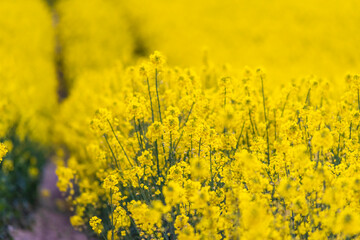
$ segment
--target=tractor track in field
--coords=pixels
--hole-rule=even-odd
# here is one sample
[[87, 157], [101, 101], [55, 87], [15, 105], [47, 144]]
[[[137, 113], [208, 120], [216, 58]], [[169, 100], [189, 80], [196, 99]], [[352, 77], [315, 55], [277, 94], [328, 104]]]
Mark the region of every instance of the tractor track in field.
[[[57, 178], [55, 171], [56, 167], [52, 162], [48, 162], [44, 169], [41, 184], [39, 187], [39, 203], [32, 217], [34, 222], [33, 223], [32, 229], [28, 230], [18, 229], [10, 229], [10, 232], [14, 240], [86, 240], [87, 238], [84, 234], [74, 230], [69, 221], [69, 213], [58, 210], [59, 208], [56, 203], [62, 200], [62, 196], [56, 186]], [[49, 196], [45, 196], [40, 192], [45, 189], [51, 194]]]
[[[61, 211], [61, 204], [64, 198], [61, 194], [56, 185], [57, 181], [56, 170], [56, 166], [50, 158], [43, 169], [41, 182], [38, 188], [38, 203], [35, 210], [30, 217], [32, 220], [31, 229], [21, 229], [17, 227], [9, 226], [9, 231], [14, 240], [84, 240], [88, 239], [85, 234], [74, 230], [69, 220], [71, 214], [65, 210]], [[56, 75], [58, 83], [57, 93], [58, 95], [58, 102], [61, 103], [68, 95], [64, 74], [63, 67], [62, 48], [56, 28], [58, 23], [58, 16], [56, 12], [53, 12], [53, 24], [55, 31], [55, 56], [54, 61], [56, 69]], [[43, 194], [44, 189], [48, 194]]]

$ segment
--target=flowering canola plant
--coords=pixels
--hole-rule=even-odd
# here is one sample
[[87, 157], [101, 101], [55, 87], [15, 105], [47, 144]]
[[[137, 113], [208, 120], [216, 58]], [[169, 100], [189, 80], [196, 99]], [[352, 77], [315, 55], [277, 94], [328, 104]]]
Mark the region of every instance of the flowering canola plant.
[[[241, 71], [235, 70], [228, 66], [203, 66], [200, 71], [167, 66], [165, 57], [156, 51], [148, 61], [125, 69], [117, 67], [101, 72], [87, 74], [75, 84], [72, 95], [64, 102], [65, 110], [60, 115], [64, 120], [58, 122], [57, 131], [62, 132], [62, 143], [68, 146], [72, 157], [67, 161], [58, 161], [58, 188], [67, 194], [67, 201], [73, 206], [74, 214], [70, 219], [73, 226], [78, 229], [92, 229], [94, 234], [109, 239], [350, 239], [359, 237], [360, 231], [359, 191], [360, 185], [358, 160], [359, 156], [360, 76], [348, 75], [344, 81], [346, 88], [340, 97], [335, 97], [336, 90], [330, 82], [313, 76], [292, 81], [281, 87], [270, 88], [268, 79], [263, 70], [246, 68]], [[85, 100], [88, 104], [72, 111], [74, 103]], [[73, 121], [69, 125], [65, 119], [72, 112]], [[70, 140], [70, 136], [75, 137], [75, 143]], [[84, 83], [88, 84], [86, 90], [82, 87]]]

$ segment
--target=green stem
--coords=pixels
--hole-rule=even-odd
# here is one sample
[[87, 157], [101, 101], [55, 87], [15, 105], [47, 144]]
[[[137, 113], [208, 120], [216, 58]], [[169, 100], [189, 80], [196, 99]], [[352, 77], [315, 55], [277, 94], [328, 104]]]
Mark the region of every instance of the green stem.
[[242, 135], [243, 130], [245, 125], [245, 120], [244, 123], [243, 123], [241, 131], [237, 141], [236, 147], [234, 153], [235, 154], [239, 146], [241, 137]]
[[211, 183], [210, 184], [212, 190], [213, 188], [214, 182], [212, 168], [212, 148], [210, 144], [210, 169], [211, 179]]
[[155, 77], [156, 89], [157, 99], [159, 111], [159, 115], [160, 121], [162, 124], [162, 120], [161, 111], [160, 102], [158, 90], [158, 76], [157, 67], [155, 70]]
[[283, 114], [288, 100], [290, 93], [290, 91], [287, 95], [287, 96], [282, 109], [281, 117], [283, 117]]
[[114, 153], [112, 148], [111, 147], [111, 146], [108, 141], [106, 134], [103, 135], [110, 150], [115, 161], [115, 164], [118, 169], [121, 170], [121, 168], [119, 164], [118, 165], [118, 161]]
[[111, 239], [114, 240], [114, 226], [113, 211], [112, 196], [112, 191], [110, 187], [110, 201], [111, 215], [111, 219], [112, 227], [111, 225], [112, 235]]
[[194, 106], [195, 104], [195, 102], [193, 102], [188, 114], [186, 119], [185, 120], [184, 124], [179, 128], [181, 129], [185, 126], [188, 121], [191, 114]]
[[160, 172], [161, 174], [160, 169], [159, 160], [158, 147], [157, 140], [155, 140], [155, 145], [156, 155], [157, 167], [158, 177], [160, 177]]
[[170, 138], [169, 153], [169, 160], [168, 158], [169, 162], [168, 160], [169, 164], [169, 168], [170, 167], [175, 163], [172, 163], [172, 133], [170, 130]]
[[150, 85], [148, 77], [147, 78], [148, 91], [149, 93], [150, 103], [152, 115], [152, 122], [154, 122], [154, 113], [152, 104], [152, 100], [150, 88]]
[[266, 107], [265, 98], [264, 89], [263, 78], [264, 77], [260, 76], [262, 87], [263, 104], [264, 113], [264, 117], [266, 126], [266, 130], [267, 146], [267, 156], [268, 166], [270, 163], [270, 145], [269, 141], [268, 126], [269, 128], [266, 112]]
[[134, 124], [134, 128], [138, 142], [140, 149], [143, 150], [143, 146], [141, 136], [141, 132], [139, 137], [137, 126], [136, 122], [135, 117], [133, 118]]
[[306, 99], [305, 103], [309, 104], [306, 106], [310, 106], [311, 102], [310, 103], [310, 98], [311, 88], [309, 88], [306, 98]]
[[123, 146], [115, 133], [115, 132], [109, 120], [107, 120], [115, 137], [120, 146], [124, 153], [130, 165], [133, 166]]
[[199, 146], [198, 155], [200, 158], [201, 148], [201, 137], [199, 141]]
[[275, 142], [277, 139], [277, 130], [276, 115], [276, 111], [274, 108], [274, 120], [275, 134]]

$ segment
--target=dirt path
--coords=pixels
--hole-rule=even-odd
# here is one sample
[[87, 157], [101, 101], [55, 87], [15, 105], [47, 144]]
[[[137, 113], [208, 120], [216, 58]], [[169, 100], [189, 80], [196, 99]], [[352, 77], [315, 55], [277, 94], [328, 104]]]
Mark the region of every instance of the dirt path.
[[[9, 228], [10, 233], [15, 240], [86, 240], [87, 238], [85, 234], [75, 231], [71, 225], [69, 219], [69, 214], [65, 212], [59, 211], [56, 202], [63, 198], [56, 186], [57, 178], [55, 172], [56, 168], [49, 158], [49, 160], [43, 170], [43, 175], [39, 189], [39, 203], [32, 217], [34, 223], [31, 230], [26, 230], [10, 227]], [[63, 72], [63, 65], [61, 51], [61, 45], [57, 31], [56, 32], [55, 56], [56, 54], [55, 64], [58, 82], [58, 100], [60, 104], [68, 95]], [[53, 10], [53, 25], [55, 29], [59, 21], [57, 13]], [[51, 195], [47, 197], [40, 193], [43, 189], [47, 189]]]
[[62, 197], [56, 186], [57, 177], [55, 173], [56, 166], [49, 161], [45, 167], [41, 184], [39, 189], [47, 189], [50, 193], [50, 197], [46, 197], [39, 193], [39, 206], [34, 214], [34, 222], [33, 229], [31, 230], [12, 229], [11, 234], [15, 240], [86, 240], [87, 238], [85, 234], [75, 231], [72, 227], [69, 221], [69, 215], [61, 211], [57, 210], [56, 201]]

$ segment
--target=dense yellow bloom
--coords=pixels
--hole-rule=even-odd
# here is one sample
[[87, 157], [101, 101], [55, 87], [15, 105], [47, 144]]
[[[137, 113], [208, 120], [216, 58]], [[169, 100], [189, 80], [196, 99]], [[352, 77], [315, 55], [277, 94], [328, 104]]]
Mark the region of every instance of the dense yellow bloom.
[[[146, 233], [151, 234], [152, 234], [160, 228], [162, 224], [162, 214], [159, 212], [151, 208], [145, 204], [140, 202], [141, 201], [133, 201], [129, 203], [128, 207], [132, 217], [137, 225], [142, 227], [139, 228]], [[131, 224], [127, 225], [128, 227]]]
[[[44, 0], [1, 0], [0, 5], [0, 139], [1, 184], [28, 160], [24, 173], [29, 183], [41, 177], [40, 162], [22, 144], [27, 141], [53, 146], [58, 153], [57, 166], [58, 186], [74, 212], [70, 223], [78, 229], [91, 227], [95, 233], [109, 239], [299, 239], [357, 239], [360, 235], [360, 75], [349, 74], [343, 79], [346, 71], [358, 70], [360, 65], [359, 32], [358, 1], [351, 0], [340, 4], [323, 0], [315, 1], [272, 1], [252, 2], [243, 0], [175, 1], [59, 0], [54, 9], [56, 13], [53, 17]], [[56, 75], [64, 74], [69, 96], [58, 104]], [[268, 70], [247, 68], [238, 68], [246, 64], [263, 66]], [[15, 139], [8, 140], [11, 133]]]
[[[59, 188], [62, 192], [70, 189], [68, 199], [74, 210], [73, 225], [79, 226], [88, 221], [96, 233], [103, 232], [108, 239], [127, 238], [160, 239], [341, 239], [359, 237], [360, 195], [359, 164], [360, 76], [350, 74], [343, 81], [342, 76], [346, 71], [359, 68], [358, 49], [353, 48], [359, 40], [357, 10], [358, 3], [350, 1], [341, 5], [324, 1], [286, 2], [211, 1], [203, 2], [153, 0], [150, 4], [140, 1], [91, 0], [87, 2], [63, 0], [57, 6], [60, 22], [58, 26], [60, 41], [63, 45], [64, 70], [71, 89], [69, 97], [63, 102], [54, 122], [54, 144], [68, 148], [71, 159], [58, 163]], [[240, 70], [238, 66], [246, 65], [263, 65], [268, 71], [246, 67]], [[137, 58], [157, 49], [166, 54], [155, 51], [147, 61]], [[0, 109], [6, 110], [8, 100], [0, 101]], [[225, 61], [231, 62], [235, 67], [218, 64]], [[134, 66], [127, 66], [131, 60], [138, 60]], [[174, 63], [191, 68], [172, 67]], [[102, 216], [102, 220], [91, 216]]]
[[[327, 85], [322, 80], [312, 77], [305, 80], [294, 80], [290, 87], [284, 86], [279, 89], [267, 87], [266, 76], [262, 72], [249, 69], [239, 72], [221, 68], [217, 83], [206, 90], [201, 84], [206, 76], [198, 76], [194, 71], [167, 67], [159, 53], [155, 53], [146, 64], [141, 65], [139, 74], [132, 69], [125, 69], [117, 90], [111, 90], [112, 83], [105, 86], [110, 89], [104, 91], [109, 101], [93, 101], [99, 107], [91, 124], [92, 129], [99, 129], [87, 139], [80, 140], [88, 145], [86, 152], [78, 145], [70, 144], [73, 154], [79, 156], [68, 163], [73, 175], [59, 174], [64, 190], [69, 181], [74, 177], [80, 187], [80, 194], [71, 193], [78, 212], [90, 203], [101, 213], [100, 205], [82, 200], [85, 194], [95, 193], [99, 199], [105, 199], [112, 212], [109, 216], [115, 235], [140, 236], [151, 238], [177, 237], [181, 239], [220, 239], [224, 238], [265, 239], [287, 238], [291, 236], [315, 238], [319, 236], [356, 236], [360, 231], [347, 222], [356, 222], [358, 214], [356, 198], [360, 196], [360, 181], [355, 179], [354, 173], [358, 171], [357, 160], [360, 155], [356, 147], [358, 143], [358, 128], [353, 125], [358, 117], [357, 89], [351, 80], [343, 95], [349, 98], [340, 105], [333, 104], [332, 100], [321, 100], [325, 93], [331, 95], [333, 89], [318, 87]], [[87, 137], [90, 126], [76, 128]], [[105, 75], [122, 70], [115, 68], [107, 71]], [[95, 89], [89, 89], [89, 95], [97, 94]], [[99, 167], [96, 171], [90, 169], [93, 164]], [[59, 173], [67, 168], [59, 167]], [[239, 82], [235, 79], [245, 79]], [[75, 98], [68, 102], [79, 100]]]

